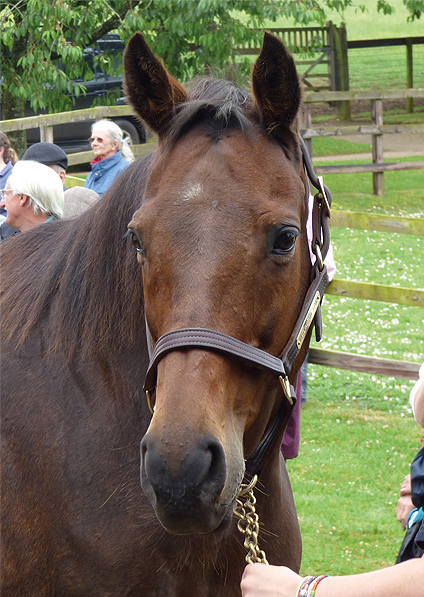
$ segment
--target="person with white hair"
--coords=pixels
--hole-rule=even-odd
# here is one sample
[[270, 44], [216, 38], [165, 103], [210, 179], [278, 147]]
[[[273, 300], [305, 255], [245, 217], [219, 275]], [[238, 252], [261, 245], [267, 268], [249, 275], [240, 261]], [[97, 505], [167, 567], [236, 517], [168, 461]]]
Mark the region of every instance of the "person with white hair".
[[100, 196], [106, 191], [118, 175], [135, 159], [129, 146], [123, 138], [123, 133], [119, 126], [112, 121], [106, 119], [95, 122], [92, 126], [92, 135], [89, 140], [95, 157], [91, 164], [92, 170], [88, 175], [85, 182], [84, 187], [94, 190]]
[[5, 187], [1, 192], [1, 201], [0, 205], [5, 207], [7, 211], [6, 223], [21, 231], [25, 231], [44, 223], [63, 217], [64, 201], [63, 185], [60, 178], [55, 171], [43, 164], [32, 161], [17, 161]]

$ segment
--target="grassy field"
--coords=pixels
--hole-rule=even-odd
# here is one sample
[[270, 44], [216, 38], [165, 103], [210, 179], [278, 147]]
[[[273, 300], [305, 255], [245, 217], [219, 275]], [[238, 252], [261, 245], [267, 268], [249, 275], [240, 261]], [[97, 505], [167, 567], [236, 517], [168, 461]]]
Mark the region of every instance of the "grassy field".
[[[362, 0], [349, 7], [342, 13], [335, 11], [326, 11], [327, 20], [331, 20], [336, 26], [340, 26], [343, 21], [345, 21], [349, 40], [379, 39], [395, 37], [416, 36], [422, 36], [422, 20], [416, 20], [413, 22], [407, 22], [408, 12], [401, 0], [389, 0], [389, 4], [393, 6], [396, 11], [391, 15], [385, 15], [377, 10], [377, 0]], [[280, 19], [275, 23], [270, 22], [266, 24], [270, 27], [287, 27], [300, 26], [291, 19]], [[366, 7], [364, 11], [361, 10], [360, 6]], [[311, 25], [319, 25], [317, 23]]]
[[[383, 377], [309, 365], [307, 402], [302, 407], [301, 446], [298, 458], [288, 463], [304, 542], [302, 574], [315, 573], [345, 574], [362, 572], [393, 564], [404, 535], [395, 514], [400, 485], [418, 448], [422, 430], [413, 419], [408, 399], [413, 382], [394, 377]], [[376, 302], [326, 296], [323, 305], [324, 337], [320, 347], [420, 363], [424, 361], [424, 309]], [[424, 289], [424, 238], [404, 235], [331, 228], [332, 239], [339, 278]], [[424, 217], [424, 194], [421, 172], [400, 172], [386, 174], [386, 197], [374, 197], [371, 193], [371, 175], [327, 175], [326, 182], [332, 190], [335, 209], [409, 215], [416, 217]]]
[[[407, 22], [408, 12], [401, 0], [388, 0], [395, 10], [394, 14], [386, 15], [377, 11], [377, 0], [363, 0], [347, 8], [341, 13], [334, 10], [326, 12], [326, 18], [338, 26], [345, 22], [348, 40], [357, 40], [393, 38], [417, 36], [423, 36], [423, 28], [422, 19], [411, 22]], [[406, 48], [403, 46], [374, 48], [350, 49], [348, 53], [350, 89], [354, 90], [377, 89], [401, 89], [406, 87]], [[424, 45], [413, 45], [413, 59], [414, 87], [424, 87]], [[280, 19], [275, 23], [269, 22], [268, 27], [287, 27], [300, 26], [291, 19]], [[314, 73], [326, 73], [326, 67], [322, 65], [314, 68]], [[308, 67], [299, 65], [299, 71], [302, 72]], [[294, 56], [300, 62], [301, 57]], [[318, 23], [310, 23], [309, 25], [318, 25]], [[325, 84], [324, 78], [320, 84]], [[314, 85], [319, 83], [315, 80]]]

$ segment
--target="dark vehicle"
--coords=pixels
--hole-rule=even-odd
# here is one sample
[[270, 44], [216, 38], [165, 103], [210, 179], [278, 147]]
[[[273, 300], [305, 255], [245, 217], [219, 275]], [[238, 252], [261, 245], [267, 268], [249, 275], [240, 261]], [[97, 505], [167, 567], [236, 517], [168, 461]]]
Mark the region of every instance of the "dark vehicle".
[[[93, 102], [97, 105], [103, 105], [101, 99], [114, 94], [116, 98], [113, 105], [126, 105], [123, 95], [122, 84], [123, 76], [115, 72], [112, 76], [105, 74], [99, 67], [94, 65], [93, 58], [101, 52], [108, 51], [113, 57], [118, 68], [125, 46], [124, 42], [115, 34], [111, 34], [99, 39], [96, 46], [84, 49], [84, 57], [94, 74], [91, 80], [76, 79], [86, 87], [86, 94], [81, 93], [79, 97], [75, 97], [75, 104], [72, 110], [79, 110], [93, 107]], [[64, 149], [68, 153], [91, 150], [87, 139], [91, 136], [91, 126], [94, 120], [84, 121], [55, 125], [53, 129], [55, 143]], [[124, 138], [130, 145], [144, 143], [146, 139], [146, 131], [138, 120], [131, 116], [124, 116], [112, 119], [124, 131]], [[27, 134], [28, 145], [38, 142], [40, 138], [38, 129], [28, 129]], [[25, 116], [33, 116], [34, 112], [28, 107], [25, 112]]]

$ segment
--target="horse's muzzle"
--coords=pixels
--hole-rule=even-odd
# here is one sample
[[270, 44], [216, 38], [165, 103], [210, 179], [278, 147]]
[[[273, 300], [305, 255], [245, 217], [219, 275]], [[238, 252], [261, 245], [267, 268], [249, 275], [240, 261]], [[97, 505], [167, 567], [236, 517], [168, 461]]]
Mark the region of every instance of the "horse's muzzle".
[[147, 433], [141, 443], [141, 483], [144, 491], [154, 508], [159, 521], [165, 529], [174, 534], [200, 534], [214, 531], [221, 523], [228, 513], [232, 513], [234, 499], [229, 500], [221, 499], [226, 480], [226, 463], [224, 450], [220, 442], [211, 435], [205, 435], [199, 439], [195, 447], [191, 446], [185, 455], [179, 455], [178, 469], [171, 472], [170, 461], [175, 466], [175, 458], [167, 450], [163, 450], [151, 433]]

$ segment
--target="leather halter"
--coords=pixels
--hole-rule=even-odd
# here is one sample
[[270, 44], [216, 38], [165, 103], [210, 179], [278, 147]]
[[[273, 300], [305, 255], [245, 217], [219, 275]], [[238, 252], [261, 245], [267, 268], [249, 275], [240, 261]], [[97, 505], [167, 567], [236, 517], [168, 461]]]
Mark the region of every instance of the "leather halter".
[[[188, 328], [176, 330], [166, 333], [159, 338], [152, 349], [149, 345], [150, 362], [146, 375], [144, 386], [150, 410], [153, 414], [151, 395], [156, 385], [157, 365], [166, 354], [174, 350], [198, 348], [219, 352], [244, 361], [247, 365], [267, 370], [278, 377], [290, 407], [283, 400], [275, 417], [269, 424], [257, 447], [246, 461], [246, 473], [253, 475], [259, 472], [269, 448], [285, 428], [291, 416], [296, 400], [295, 391], [288, 378], [293, 365], [299, 354], [304, 340], [311, 325], [315, 325], [316, 340], [320, 341], [322, 333], [322, 323], [320, 307], [325, 289], [328, 283], [327, 269], [324, 260], [329, 249], [330, 241], [328, 220], [330, 216], [331, 192], [320, 177], [316, 176], [305, 144], [300, 137], [304, 167], [311, 183], [317, 190], [314, 199], [312, 218], [313, 235], [311, 248], [317, 259], [312, 267], [310, 286], [305, 296], [302, 308], [288, 342], [283, 350], [277, 357], [257, 348], [218, 331], [200, 328]], [[152, 342], [147, 328], [148, 344]], [[305, 190], [309, 197], [308, 183]]]

